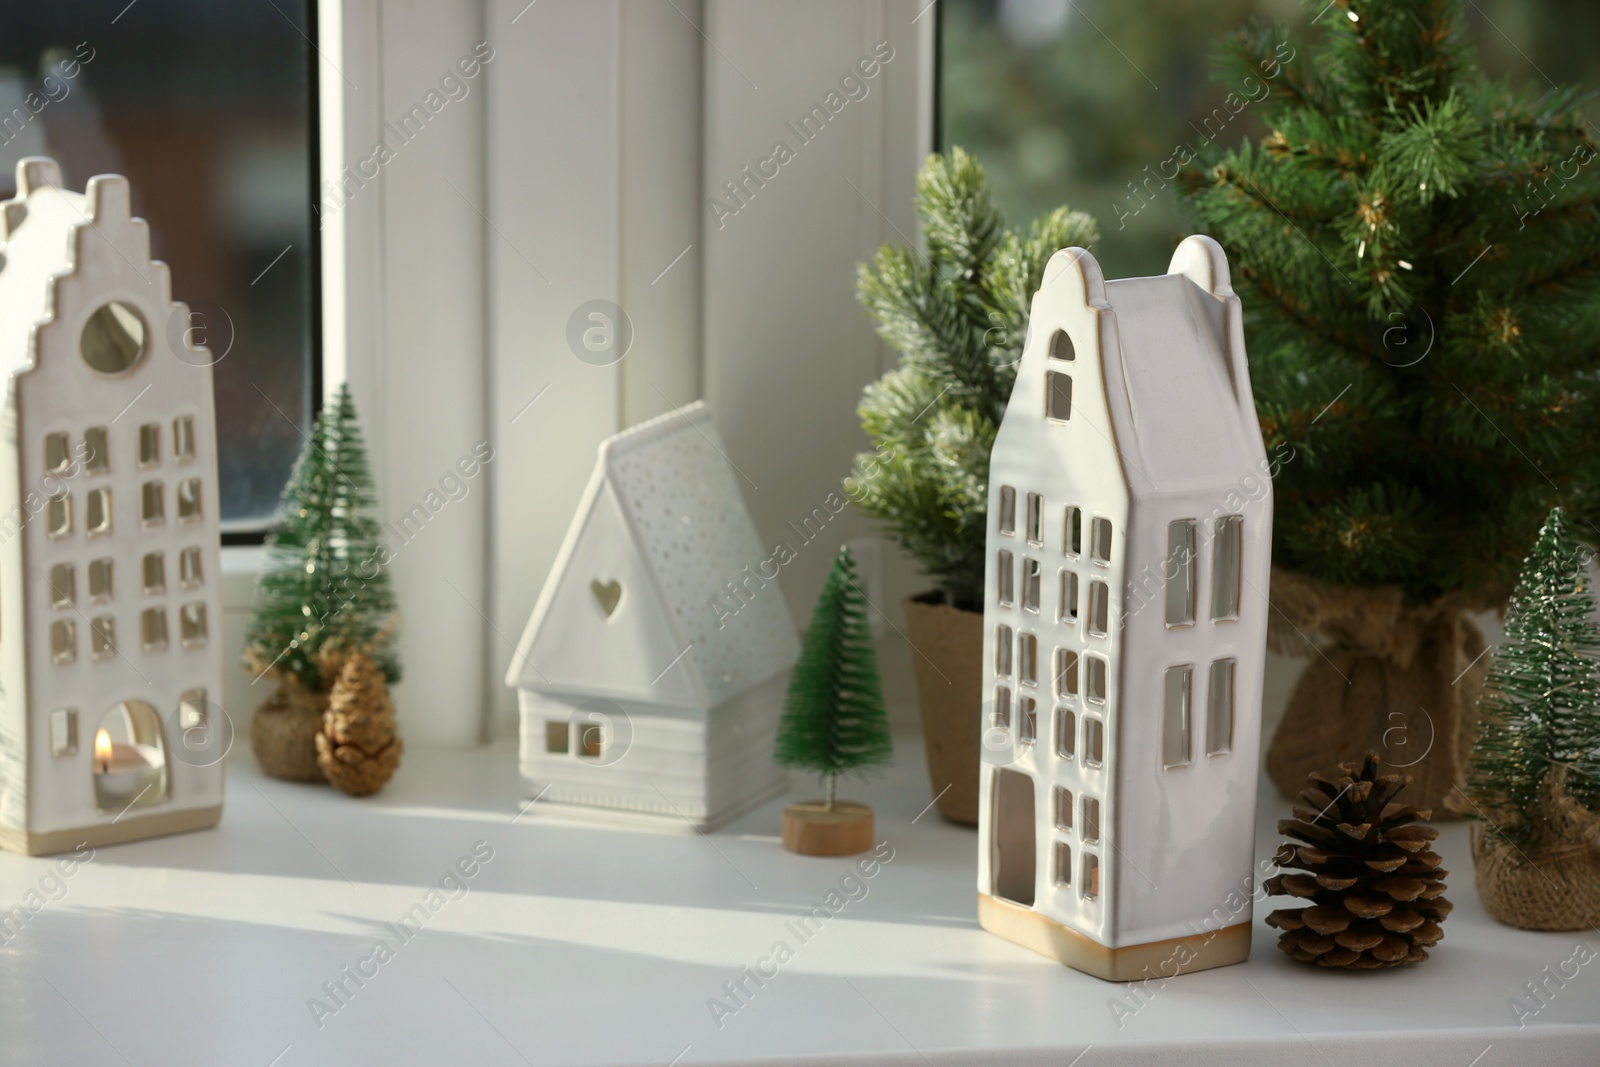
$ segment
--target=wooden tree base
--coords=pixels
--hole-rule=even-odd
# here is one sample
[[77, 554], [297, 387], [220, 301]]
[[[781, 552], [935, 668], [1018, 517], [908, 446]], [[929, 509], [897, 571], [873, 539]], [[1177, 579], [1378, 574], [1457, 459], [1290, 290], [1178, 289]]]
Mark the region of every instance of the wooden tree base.
[[799, 854], [818, 856], [839, 856], [859, 853], [872, 848], [874, 833], [874, 812], [869, 806], [850, 801], [836, 801], [831, 811], [826, 808], [823, 800], [789, 804], [783, 811], [782, 840], [786, 849]]

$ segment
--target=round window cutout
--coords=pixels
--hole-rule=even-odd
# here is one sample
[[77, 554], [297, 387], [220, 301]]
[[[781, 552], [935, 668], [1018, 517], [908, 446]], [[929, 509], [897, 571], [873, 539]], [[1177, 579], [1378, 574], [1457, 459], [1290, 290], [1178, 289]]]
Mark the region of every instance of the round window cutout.
[[147, 344], [148, 329], [143, 317], [135, 307], [122, 301], [109, 301], [92, 313], [84, 326], [80, 340], [81, 357], [94, 370], [105, 375], [119, 375], [131, 369], [143, 355]]

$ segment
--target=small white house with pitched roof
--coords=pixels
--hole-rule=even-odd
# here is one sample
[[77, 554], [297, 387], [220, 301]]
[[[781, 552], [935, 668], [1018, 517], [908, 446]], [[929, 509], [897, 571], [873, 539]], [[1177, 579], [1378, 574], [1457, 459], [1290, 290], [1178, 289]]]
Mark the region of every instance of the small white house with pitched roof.
[[984, 661], [988, 682], [980, 791], [979, 918], [984, 927], [1084, 971], [1117, 981], [1159, 977], [1243, 960], [1249, 953], [1260, 720], [1272, 519], [1271, 481], [1251, 392], [1240, 313], [1223, 250], [1207, 236], [1182, 241], [1165, 276], [1105, 281], [1092, 254], [1073, 247], [1053, 256], [1031, 307], [1029, 334], [991, 458]]
[[83, 194], [66, 190], [55, 162], [35, 156], [18, 162], [16, 197], [0, 205], [0, 362], [6, 375], [0, 480], [0, 846], [29, 853], [54, 852], [215, 825], [221, 814], [226, 723], [211, 721], [221, 682], [217, 462], [211, 360], [206, 349], [189, 344], [187, 307], [172, 302], [167, 265], [151, 260], [149, 226], [131, 215], [129, 183], [118, 175], [94, 176]]
[[572, 813], [645, 815], [703, 828], [726, 821], [784, 790], [786, 781], [772, 754], [789, 671], [798, 655], [798, 637], [778, 584], [750, 581], [750, 570], [770, 560], [742, 497], [737, 474], [704, 404], [699, 401], [602, 441], [596, 467], [509, 667], [506, 683], [519, 692], [520, 766], [528, 795]]

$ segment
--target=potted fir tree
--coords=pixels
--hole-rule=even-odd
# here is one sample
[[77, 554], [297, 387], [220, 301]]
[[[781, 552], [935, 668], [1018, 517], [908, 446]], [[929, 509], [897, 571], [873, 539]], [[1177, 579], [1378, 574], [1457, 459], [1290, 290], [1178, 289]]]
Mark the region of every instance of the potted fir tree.
[[884, 246], [858, 273], [858, 295], [877, 323], [879, 333], [904, 356], [899, 366], [866, 389], [858, 412], [877, 449], [860, 455], [844, 487], [852, 500], [886, 525], [889, 533], [933, 579], [936, 588], [905, 603], [930, 773], [941, 814], [954, 821], [977, 824], [981, 714], [982, 598], [989, 452], [1010, 395], [1032, 300], [1049, 257], [1062, 247], [1092, 245], [1098, 234], [1089, 216], [1060, 207], [1023, 230], [1008, 229], [979, 164], [957, 146], [948, 158], [931, 157], [918, 177], [916, 203], [928, 251]]
[[264, 771], [277, 778], [323, 781], [315, 737], [322, 728], [331, 689], [347, 657], [360, 652], [370, 656], [388, 684], [399, 680], [399, 661], [393, 646], [395, 601], [386, 566], [390, 555], [371, 513], [375, 500], [371, 471], [348, 385], [342, 385], [334, 401], [321, 411], [285, 489], [277, 523], [267, 538], [264, 569], [257, 588], [255, 614], [246, 642], [245, 661], [258, 680], [271, 678], [277, 685], [254, 713], [250, 730], [253, 749]]
[[1575, 93], [1490, 83], [1476, 70], [1452, 0], [1338, 0], [1338, 12], [1318, 20], [1321, 48], [1291, 40], [1281, 26], [1251, 25], [1225, 49], [1222, 85], [1266, 84], [1269, 92], [1251, 108], [1271, 132], [1257, 144], [1208, 155], [1180, 178], [1206, 228], [1227, 248], [1245, 310], [1255, 397], [1266, 445], [1276, 459], [1272, 599], [1276, 640], [1311, 655], [1308, 638], [1319, 641], [1267, 754], [1268, 772], [1288, 796], [1318, 767], [1359, 759], [1370, 747], [1415, 778], [1411, 802], [1443, 812], [1472, 745], [1472, 709], [1488, 669], [1484, 640], [1470, 614], [1504, 603], [1517, 565], [1553, 502], [1568, 500], [1586, 526], [1595, 517], [1600, 451], [1590, 447], [1600, 410], [1600, 271], [1600, 175], [1592, 126], [1578, 113]]

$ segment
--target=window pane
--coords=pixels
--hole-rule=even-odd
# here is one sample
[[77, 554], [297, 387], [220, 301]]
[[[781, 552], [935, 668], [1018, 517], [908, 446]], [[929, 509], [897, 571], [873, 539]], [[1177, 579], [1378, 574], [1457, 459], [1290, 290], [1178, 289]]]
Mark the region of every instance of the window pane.
[[1228, 516], [1217, 520], [1214, 547], [1214, 563], [1212, 583], [1212, 619], [1230, 619], [1238, 616], [1242, 541], [1242, 517]]
[[[172, 296], [190, 307], [190, 320], [149, 324], [159, 335], [169, 331], [208, 347], [213, 362], [219, 448], [218, 506], [226, 528], [258, 528], [269, 518], [311, 422], [311, 376], [313, 227], [308, 53], [306, 2], [204, 3], [199, 0], [96, 0], [92, 2], [10, 5], [0, 49], [0, 111], [9, 114], [33, 94], [46, 103], [9, 127], [0, 150], [0, 196], [13, 197], [15, 160], [27, 155], [50, 155], [60, 163], [66, 185], [78, 192], [97, 173], [122, 173], [130, 178], [134, 214], [150, 221], [151, 256], [170, 266]], [[160, 433], [160, 460], [169, 462], [183, 443]]]
[[1235, 694], [1235, 660], [1230, 658], [1215, 661], [1210, 665], [1207, 710], [1207, 750], [1209, 755], [1218, 755], [1231, 750]]
[[1194, 622], [1196, 590], [1196, 576], [1194, 564], [1195, 546], [1195, 523], [1191, 520], [1182, 520], [1169, 523], [1167, 559], [1164, 576], [1166, 587], [1166, 625], [1189, 625]]
[[1191, 750], [1190, 733], [1191, 681], [1192, 670], [1189, 665], [1169, 667], [1165, 673], [1163, 723], [1163, 765], [1169, 767], [1181, 766], [1189, 763]]

